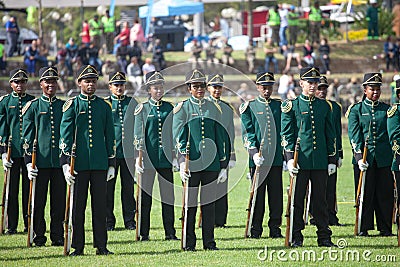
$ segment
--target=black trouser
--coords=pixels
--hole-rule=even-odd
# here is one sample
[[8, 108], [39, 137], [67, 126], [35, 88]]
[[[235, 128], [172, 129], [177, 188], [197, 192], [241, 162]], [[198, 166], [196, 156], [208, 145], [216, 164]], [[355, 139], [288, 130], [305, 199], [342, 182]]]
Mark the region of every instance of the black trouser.
[[141, 220], [140, 235], [147, 237], [149, 236], [150, 224], [150, 215], [152, 203], [152, 197], [153, 187], [156, 173], [157, 171], [158, 176], [158, 180], [161, 200], [162, 206], [162, 217], [165, 234], [167, 236], [171, 235], [175, 235], [174, 220], [174, 196], [173, 173], [171, 168], [160, 168], [156, 169], [145, 169], [142, 175], [141, 186], [142, 190], [141, 207]]
[[311, 193], [313, 197], [312, 203], [313, 205], [313, 214], [317, 228], [318, 241], [330, 239], [332, 233], [328, 225], [328, 212], [326, 198], [326, 190], [328, 175], [327, 170], [304, 170], [300, 169], [298, 175], [297, 173], [294, 200], [294, 211], [293, 234], [293, 240], [298, 241], [303, 241], [303, 236], [301, 232], [305, 226], [303, 217], [304, 213], [304, 203], [307, 186], [311, 179]]
[[[217, 199], [215, 203], [215, 225], [218, 226], [223, 226], [225, 225], [227, 221], [228, 205], [228, 180], [227, 180], [223, 183], [218, 183], [216, 186], [216, 193]], [[229, 174], [229, 170], [227, 170], [227, 175]]]
[[[268, 225], [271, 232], [280, 232], [279, 228], [282, 222], [283, 204], [282, 170], [282, 166], [274, 166], [270, 168], [266, 166], [262, 166], [260, 169], [260, 174], [258, 184], [253, 220], [251, 223], [251, 236], [261, 236], [263, 229], [262, 225], [265, 211], [265, 200], [266, 188], [268, 195], [269, 217]], [[254, 178], [255, 166], [251, 170], [251, 176], [253, 180]]]
[[200, 201], [202, 213], [202, 233], [203, 247], [205, 248], [212, 247], [216, 245], [214, 238], [215, 207], [216, 193], [216, 182], [219, 172], [217, 171], [200, 171], [198, 172], [192, 172], [189, 181], [188, 201], [189, 199], [187, 222], [187, 232], [186, 247], [190, 247], [194, 248], [196, 246], [195, 223], [198, 201], [198, 192], [201, 182]]
[[398, 198], [397, 203], [398, 207], [400, 204], [400, 171], [396, 171], [394, 172], [395, 174], [395, 179], [397, 187], [397, 194]]
[[18, 225], [19, 201], [18, 199], [21, 170], [22, 168], [22, 207], [24, 223], [24, 227], [27, 228], [27, 213], [29, 193], [29, 179], [27, 175], [27, 169], [22, 156], [17, 158], [12, 158], [13, 163], [10, 172], [9, 190], [8, 201], [8, 209], [7, 213], [8, 219], [8, 229], [12, 230], [16, 230]]
[[[134, 180], [132, 175], [128, 167], [126, 160], [130, 160], [134, 163], [133, 159], [118, 158], [116, 161], [115, 178], [107, 182], [107, 226], [115, 226], [116, 220], [114, 213], [114, 207], [115, 191], [116, 179], [118, 175], [118, 171], [120, 170], [121, 186], [121, 198], [124, 226], [127, 227], [134, 224], [135, 218], [136, 202], [134, 196]], [[131, 168], [132, 172], [135, 169]]]
[[107, 170], [89, 170], [87, 171], [79, 171], [75, 179], [73, 202], [73, 215], [72, 219], [73, 223], [72, 247], [78, 250], [83, 250], [85, 243], [85, 231], [84, 227], [85, 221], [85, 213], [89, 187], [89, 181], [90, 183], [91, 205], [93, 236], [93, 246], [97, 248], [105, 248], [107, 243], [106, 214], [106, 182]]
[[[393, 177], [389, 166], [387, 167], [378, 168], [375, 159], [372, 165], [370, 165], [367, 170], [365, 179], [364, 194], [362, 210], [361, 222], [360, 230], [363, 232], [374, 229], [374, 212], [376, 219], [377, 227], [378, 231], [387, 232], [392, 232], [392, 211], [394, 199], [394, 190]], [[360, 171], [358, 165], [353, 165], [355, 188], [355, 196], [357, 193]]]
[[63, 224], [65, 212], [66, 194], [66, 184], [63, 173], [62, 168], [40, 168], [36, 180], [35, 194], [34, 213], [33, 227], [35, 235], [34, 242], [46, 242], [47, 238], [45, 236], [46, 229], [45, 212], [49, 183], [50, 181], [50, 216], [51, 220], [50, 225], [50, 238], [52, 242], [56, 241], [63, 240]]

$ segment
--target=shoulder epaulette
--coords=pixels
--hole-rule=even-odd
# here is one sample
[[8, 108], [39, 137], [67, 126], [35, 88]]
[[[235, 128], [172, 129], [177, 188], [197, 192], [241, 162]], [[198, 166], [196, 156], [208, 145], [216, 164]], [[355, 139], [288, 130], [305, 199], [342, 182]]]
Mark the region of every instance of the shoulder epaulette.
[[211, 101], [217, 108], [218, 109], [221, 114], [222, 112], [222, 110], [219, 104], [215, 102]]
[[241, 114], [246, 110], [250, 103], [250, 101], [245, 101], [247, 102], [242, 103], [239, 108], [239, 113]]
[[107, 103], [110, 107], [111, 108], [112, 108], [112, 104], [110, 100], [103, 98], [105, 99], [103, 99], [105, 103]]
[[183, 101], [178, 103], [177, 103], [173, 110], [173, 114], [176, 114], [182, 107], [184, 102]]
[[281, 98], [276, 98], [274, 97], [269, 99], [273, 100], [278, 101], [282, 103], [283, 102]]
[[76, 97], [75, 95], [74, 97], [70, 98], [64, 103], [62, 111], [65, 112], [67, 111], [72, 104], [74, 100]]
[[330, 107], [331, 111], [333, 110], [332, 103], [328, 100], [326, 100], [326, 101]]
[[36, 101], [39, 99], [35, 99], [28, 101], [23, 108], [21, 112], [22, 114], [23, 115], [24, 115], [34, 101]]
[[10, 94], [7, 94], [0, 97], [0, 102], [7, 96]]
[[105, 100], [109, 100], [110, 98], [110, 96], [108, 96], [104, 97]]
[[345, 114], [345, 116], [347, 119], [349, 115], [351, 110], [356, 104], [360, 103], [359, 101], [358, 103], [354, 103], [349, 106]]
[[283, 101], [281, 105], [281, 110], [283, 113], [287, 113], [292, 109], [293, 105], [293, 104], [291, 100], [287, 99], [288, 100]]
[[141, 111], [143, 108], [143, 104], [141, 103], [137, 105], [134, 111], [134, 115], [138, 115]]
[[397, 109], [397, 104], [392, 106], [387, 110], [387, 116], [388, 118], [392, 117], [395, 113]]

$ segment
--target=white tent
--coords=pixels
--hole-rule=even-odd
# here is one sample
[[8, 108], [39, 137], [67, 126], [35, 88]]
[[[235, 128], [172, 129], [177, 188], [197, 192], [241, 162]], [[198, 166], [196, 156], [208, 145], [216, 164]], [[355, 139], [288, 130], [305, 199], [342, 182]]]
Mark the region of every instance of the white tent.
[[149, 10], [149, 6], [143, 6], [139, 8], [139, 18], [145, 18], [149, 16], [152, 17], [158, 17], [175, 16], [185, 14], [189, 15], [192, 14], [200, 13], [204, 12], [204, 4], [201, 2], [194, 2], [186, 0], [164, 0], [156, 2], [152, 5], [151, 10], [151, 14], [148, 14]]

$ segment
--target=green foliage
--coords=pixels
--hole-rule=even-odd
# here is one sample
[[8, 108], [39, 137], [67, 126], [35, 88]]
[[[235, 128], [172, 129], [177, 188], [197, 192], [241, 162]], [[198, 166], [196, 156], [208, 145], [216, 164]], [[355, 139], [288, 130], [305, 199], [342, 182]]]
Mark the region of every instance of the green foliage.
[[[385, 36], [389, 35], [393, 35], [392, 27], [392, 23], [394, 16], [392, 12], [386, 9], [380, 9], [378, 20], [379, 34]], [[353, 29], [357, 30], [364, 29], [368, 29], [368, 21], [364, 18], [366, 18], [367, 8], [368, 7], [364, 6], [356, 10], [362, 13], [362, 17], [358, 17], [354, 16], [355, 22], [353, 26]]]

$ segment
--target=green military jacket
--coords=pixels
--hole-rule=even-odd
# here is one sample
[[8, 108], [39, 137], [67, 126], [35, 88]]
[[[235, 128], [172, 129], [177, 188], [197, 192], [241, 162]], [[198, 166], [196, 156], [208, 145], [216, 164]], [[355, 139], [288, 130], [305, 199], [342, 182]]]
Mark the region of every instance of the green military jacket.
[[81, 93], [79, 96], [68, 99], [63, 106], [63, 114], [60, 129], [60, 141], [61, 157], [60, 161], [62, 165], [69, 163], [71, 154], [71, 150], [76, 134], [76, 152], [75, 171], [94, 170], [107, 170], [109, 166], [115, 166], [115, 136], [112, 117], [111, 104], [103, 99], [94, 95], [90, 96]]
[[342, 110], [341, 105], [334, 101], [328, 101], [332, 106], [332, 118], [336, 136], [336, 151], [337, 151], [336, 155], [336, 159], [342, 158], [343, 159], [342, 137], [342, 123], [341, 125]]
[[143, 156], [143, 166], [145, 169], [164, 168], [171, 168], [172, 164], [174, 145], [172, 134], [173, 106], [171, 103], [162, 100], [156, 101], [151, 98], [147, 101], [138, 105], [135, 111], [134, 142], [137, 151], [141, 150], [144, 151]]
[[393, 153], [392, 167], [392, 171], [400, 171], [399, 164], [400, 166], [400, 112], [398, 108], [399, 103], [395, 103], [387, 112], [387, 126], [390, 144], [391, 144]]
[[369, 99], [365, 99], [349, 107], [348, 111], [346, 112], [346, 116], [348, 119], [348, 134], [354, 155], [353, 164], [357, 164], [360, 159], [362, 159], [362, 155], [366, 138], [369, 137], [367, 146], [368, 150], [367, 155], [367, 162], [371, 165], [375, 159], [377, 161], [377, 168], [391, 166], [393, 156], [389, 140], [387, 128], [387, 110], [389, 109], [389, 105], [379, 101], [373, 102]]
[[105, 98], [106, 101], [111, 102], [112, 110], [112, 114], [115, 134], [116, 144], [116, 159], [129, 158], [133, 158], [134, 156], [133, 140], [134, 122], [134, 117], [133, 112], [138, 104], [137, 100], [131, 97], [123, 96], [119, 97], [114, 95], [112, 95]]
[[225, 157], [227, 162], [229, 162], [229, 160], [236, 160], [236, 157], [234, 147], [235, 136], [234, 119], [234, 112], [235, 114], [234, 107], [230, 104], [220, 99], [217, 99], [209, 95], [208, 99], [218, 104], [221, 108], [222, 113], [221, 118], [222, 125], [224, 129], [225, 132], [224, 137], [224, 143]]
[[262, 154], [265, 159], [262, 165], [269, 166], [283, 166], [283, 158], [280, 135], [281, 127], [281, 100], [269, 99], [267, 100], [259, 95], [257, 98], [241, 105], [240, 109], [242, 124], [242, 136], [245, 148], [248, 150], [250, 156], [249, 159], [249, 166], [254, 168], [253, 155], [259, 152], [261, 141], [264, 139], [262, 150]]
[[36, 154], [36, 166], [39, 168], [60, 168], [60, 161], [59, 157], [60, 153], [59, 147], [60, 131], [60, 126], [62, 115], [62, 108], [65, 101], [59, 99], [55, 97], [51, 98], [43, 95], [40, 98], [32, 100], [26, 104], [23, 110], [23, 136], [24, 142], [23, 146], [25, 153], [25, 163], [32, 163], [32, 150], [35, 137], [37, 141]]
[[10, 135], [12, 136], [11, 149], [12, 150], [11, 157], [16, 158], [24, 156], [24, 151], [22, 147], [23, 143], [23, 123], [22, 110], [26, 103], [31, 100], [35, 98], [34, 96], [27, 94], [18, 95], [17, 93], [13, 92], [4, 96], [0, 97], [0, 146], [1, 153], [5, 153], [7, 149], [7, 143]]
[[186, 155], [188, 139], [189, 139], [189, 157], [190, 161], [189, 168], [191, 172], [210, 171], [220, 171], [221, 168], [226, 168], [226, 162], [224, 146], [224, 132], [221, 121], [221, 109], [219, 105], [206, 99], [198, 99], [191, 96], [190, 98], [177, 104], [174, 109], [173, 124], [173, 137], [175, 141], [178, 154], [178, 158], [179, 162], [183, 162]]
[[280, 105], [282, 110], [281, 123], [281, 132], [282, 144], [284, 151], [287, 160], [293, 159], [296, 141], [299, 136], [300, 139], [298, 163], [301, 170], [319, 170], [326, 169], [329, 163], [336, 164], [336, 141], [334, 128], [332, 120], [332, 108], [329, 102], [314, 97], [310, 98], [302, 94], [294, 100], [287, 100]]

